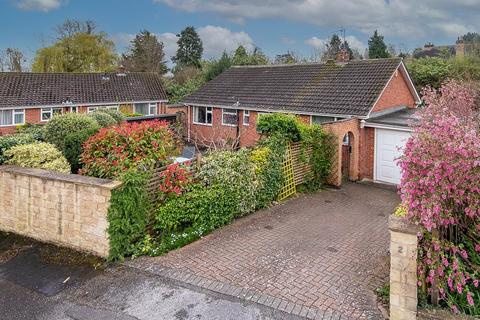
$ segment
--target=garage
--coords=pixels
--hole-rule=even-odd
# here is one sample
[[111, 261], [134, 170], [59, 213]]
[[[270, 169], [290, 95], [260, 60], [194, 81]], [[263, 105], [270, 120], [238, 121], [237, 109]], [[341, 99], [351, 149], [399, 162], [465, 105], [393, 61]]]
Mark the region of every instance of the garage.
[[375, 139], [376, 143], [375, 148], [376, 153], [375, 157], [374, 174], [374, 179], [377, 181], [395, 184], [399, 184], [401, 179], [401, 170], [397, 163], [397, 159], [402, 155], [402, 151], [411, 134], [410, 132], [405, 131], [375, 128]]
[[386, 113], [373, 116], [366, 121], [365, 126], [374, 128], [375, 132], [374, 143], [374, 158], [373, 175], [374, 181], [383, 183], [394, 184], [399, 184], [401, 180], [401, 170], [398, 164], [398, 158], [402, 155], [402, 151], [411, 135], [412, 130], [409, 125], [415, 120], [414, 116], [416, 109], [402, 108], [393, 112]]

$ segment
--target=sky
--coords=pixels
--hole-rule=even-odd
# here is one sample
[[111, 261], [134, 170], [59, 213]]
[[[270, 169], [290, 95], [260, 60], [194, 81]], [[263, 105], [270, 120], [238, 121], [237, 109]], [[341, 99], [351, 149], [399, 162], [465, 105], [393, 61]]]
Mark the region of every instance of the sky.
[[410, 51], [429, 42], [436, 44], [453, 44], [458, 36], [470, 31], [480, 31], [480, 0], [222, 0], [0, 0], [0, 51], [9, 47], [21, 49], [30, 61], [38, 48], [52, 44], [54, 40], [54, 28], [66, 19], [95, 20], [98, 30], [105, 31], [116, 44], [117, 52], [121, 53], [127, 50], [129, 43], [136, 33], [144, 29], [154, 33], [164, 42], [167, 60], [175, 54], [177, 35], [185, 26], [193, 25], [197, 30], [204, 44], [204, 59], [216, 58], [225, 50], [232, 52], [240, 43], [250, 49], [258, 47], [270, 57], [291, 51], [298, 56], [308, 58], [318, 51], [332, 34], [345, 27], [346, 38], [350, 45], [363, 53], [375, 28], [385, 37], [385, 43], [394, 45], [398, 51]]

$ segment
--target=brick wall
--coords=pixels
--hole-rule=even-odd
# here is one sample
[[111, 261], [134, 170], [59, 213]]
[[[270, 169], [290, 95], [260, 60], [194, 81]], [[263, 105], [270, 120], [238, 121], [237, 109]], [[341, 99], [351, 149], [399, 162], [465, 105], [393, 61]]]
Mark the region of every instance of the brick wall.
[[373, 107], [372, 112], [376, 112], [387, 109], [393, 107], [400, 106], [404, 106], [415, 107], [415, 98], [410, 91], [407, 85], [406, 80], [400, 71], [396, 70], [395, 73], [377, 102]]
[[364, 179], [373, 180], [374, 174], [374, 159], [375, 137], [375, 128], [366, 127], [360, 130], [361, 139], [360, 152], [360, 165], [359, 163], [360, 169], [359, 178]]
[[119, 182], [76, 175], [67, 175], [49, 171], [11, 166], [0, 166], [0, 206], [2, 210], [0, 217], [0, 230], [17, 233], [43, 241], [57, 244], [93, 253], [102, 257], [107, 257], [109, 251], [107, 213], [112, 190], [120, 185]]
[[332, 166], [336, 171], [331, 173], [331, 175], [328, 180], [328, 183], [336, 186], [340, 186], [342, 182], [342, 175], [341, 171], [342, 167], [342, 148], [344, 136], [350, 132], [351, 142], [350, 140], [351, 151], [350, 158], [349, 179], [354, 181], [359, 179], [360, 148], [361, 144], [360, 141], [361, 139], [359, 123], [359, 119], [350, 119], [346, 120], [342, 120], [321, 125], [326, 132], [334, 134], [337, 138], [337, 153], [335, 162]]
[[[190, 107], [190, 123], [189, 123], [191, 138], [193, 140], [217, 140], [236, 139], [238, 134], [240, 137], [240, 147], [247, 147], [254, 146], [255, 144], [261, 136], [257, 131], [256, 126], [259, 112], [254, 111], [250, 111], [249, 124], [243, 124], [244, 110], [238, 110], [239, 120], [238, 132], [237, 130], [237, 126], [222, 125], [222, 108], [213, 108], [213, 118], [212, 125], [193, 124], [193, 107]], [[310, 115], [299, 115], [299, 119], [306, 124], [310, 124]], [[174, 111], [188, 112], [186, 108], [173, 108], [169, 107], [167, 112], [171, 113]]]

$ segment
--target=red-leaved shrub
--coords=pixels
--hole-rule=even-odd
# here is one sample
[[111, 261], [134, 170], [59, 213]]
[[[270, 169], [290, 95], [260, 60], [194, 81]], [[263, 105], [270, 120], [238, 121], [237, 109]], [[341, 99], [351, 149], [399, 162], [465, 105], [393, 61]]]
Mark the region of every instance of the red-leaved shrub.
[[103, 128], [96, 134], [88, 139], [83, 146], [83, 152], [81, 156], [81, 161], [83, 164], [80, 174], [104, 178], [112, 178], [129, 169], [143, 166], [164, 165], [170, 162], [169, 157], [173, 156], [178, 154], [179, 146], [179, 142], [175, 140], [175, 135], [165, 121], [151, 121], [128, 123], [123, 123], [118, 126]]
[[167, 166], [166, 170], [162, 171], [160, 175], [161, 180], [160, 189], [163, 200], [171, 196], [178, 196], [187, 191], [194, 183], [194, 177], [189, 164], [183, 164], [175, 163]]

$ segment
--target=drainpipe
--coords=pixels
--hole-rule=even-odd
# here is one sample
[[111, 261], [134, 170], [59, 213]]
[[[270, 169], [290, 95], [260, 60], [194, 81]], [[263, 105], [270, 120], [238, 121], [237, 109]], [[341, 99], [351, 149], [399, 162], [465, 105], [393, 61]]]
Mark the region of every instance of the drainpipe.
[[187, 105], [187, 139], [190, 143], [191, 139], [191, 123], [190, 119], [191, 117], [190, 112], [191, 114], [191, 109], [190, 105]]

